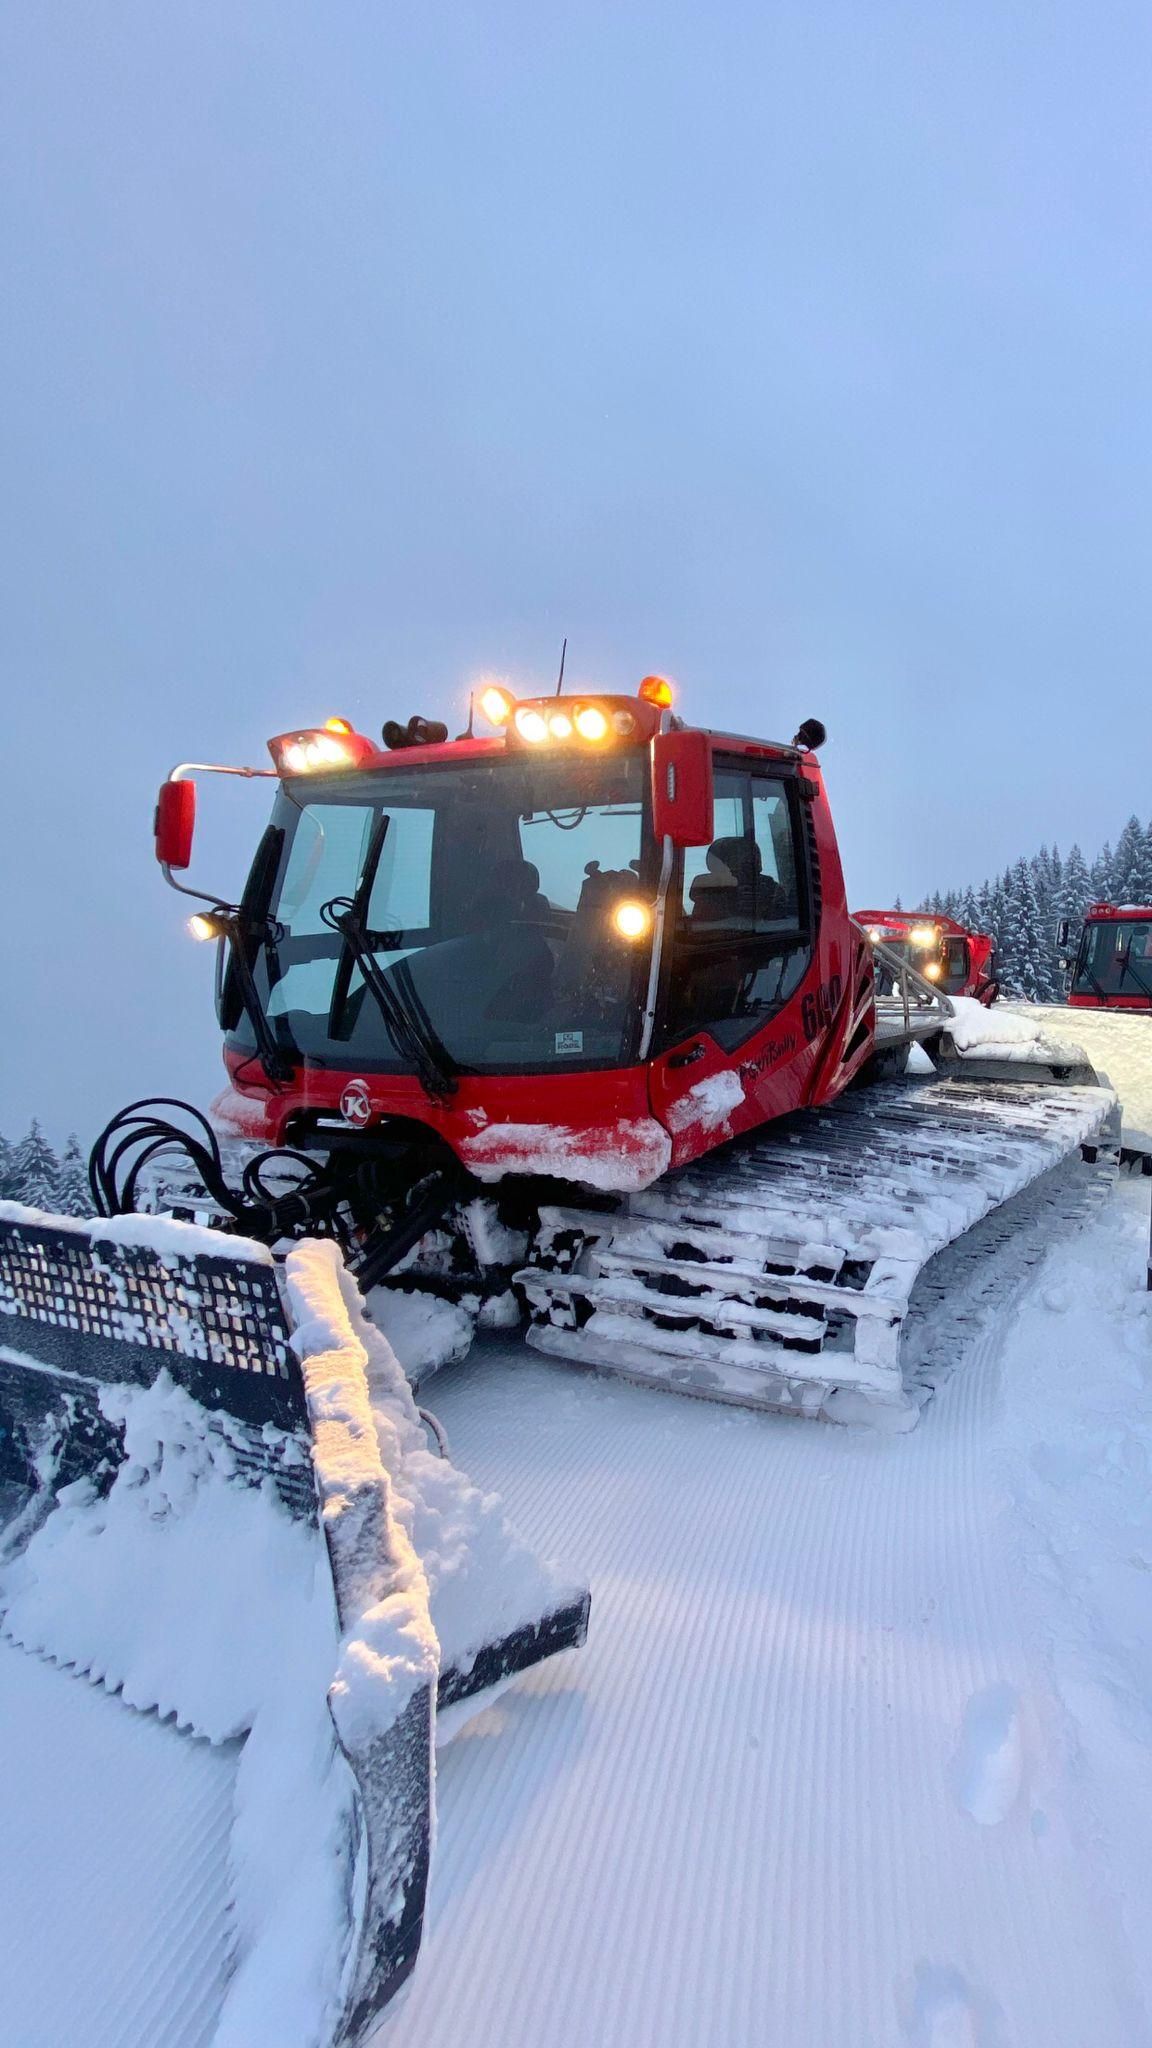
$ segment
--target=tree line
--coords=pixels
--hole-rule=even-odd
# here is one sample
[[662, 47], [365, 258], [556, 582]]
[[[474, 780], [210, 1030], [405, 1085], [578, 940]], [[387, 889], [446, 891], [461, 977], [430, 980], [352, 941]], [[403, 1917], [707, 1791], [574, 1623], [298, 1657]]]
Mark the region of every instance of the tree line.
[[1070, 921], [1069, 951], [1075, 951], [1079, 925], [1089, 904], [1099, 901], [1152, 907], [1152, 820], [1145, 827], [1134, 814], [1125, 824], [1113, 848], [1108, 842], [1089, 865], [1077, 844], [1063, 857], [1056, 846], [1015, 862], [1001, 874], [974, 886], [934, 894], [917, 907], [926, 912], [944, 912], [972, 929], [990, 933], [995, 940], [1001, 985], [1004, 993], [1016, 999], [1045, 1002], [1065, 1000], [1065, 978], [1056, 941], [1056, 926], [1065, 918]]
[[86, 1158], [75, 1135], [70, 1135], [62, 1153], [58, 1157], [35, 1118], [25, 1136], [15, 1143], [0, 1135], [0, 1198], [60, 1215], [82, 1217], [93, 1215]]

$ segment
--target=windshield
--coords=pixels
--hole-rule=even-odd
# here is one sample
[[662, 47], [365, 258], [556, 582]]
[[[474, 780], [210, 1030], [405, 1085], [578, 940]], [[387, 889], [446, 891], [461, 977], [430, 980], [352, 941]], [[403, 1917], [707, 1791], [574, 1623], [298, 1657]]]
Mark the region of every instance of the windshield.
[[1152, 919], [1111, 920], [1088, 924], [1083, 933], [1073, 981], [1073, 992], [1109, 995], [1141, 995], [1152, 997]]
[[[334, 927], [333, 917], [349, 916], [395, 1000], [454, 1069], [497, 1072], [623, 1064], [632, 1057], [648, 966], [654, 881], [647, 811], [647, 756], [638, 752], [578, 760], [513, 754], [490, 761], [396, 770], [280, 792], [274, 821], [287, 837], [269, 909], [276, 933], [257, 966], [257, 981], [279, 1041], [315, 1062], [344, 1069], [412, 1070], [411, 1047], [398, 1047], [344, 932]], [[642, 907], [630, 938], [617, 929], [616, 913], [624, 901]]]

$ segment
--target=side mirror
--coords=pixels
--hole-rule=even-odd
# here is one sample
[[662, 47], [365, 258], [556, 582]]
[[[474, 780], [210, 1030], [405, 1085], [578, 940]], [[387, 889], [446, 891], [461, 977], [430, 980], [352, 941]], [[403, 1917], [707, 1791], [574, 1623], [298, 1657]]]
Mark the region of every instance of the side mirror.
[[189, 779], [167, 780], [160, 788], [154, 819], [155, 852], [157, 860], [162, 866], [185, 871], [190, 865], [194, 832], [196, 803], [195, 784]]
[[1069, 939], [1070, 919], [1061, 919], [1057, 925], [1056, 938], [1056, 947], [1062, 951], [1067, 950]]
[[652, 773], [653, 827], [658, 842], [669, 837], [675, 846], [683, 848], [709, 845], [713, 838], [714, 789], [712, 752], [709, 736], [700, 730], [660, 733], [652, 742]]

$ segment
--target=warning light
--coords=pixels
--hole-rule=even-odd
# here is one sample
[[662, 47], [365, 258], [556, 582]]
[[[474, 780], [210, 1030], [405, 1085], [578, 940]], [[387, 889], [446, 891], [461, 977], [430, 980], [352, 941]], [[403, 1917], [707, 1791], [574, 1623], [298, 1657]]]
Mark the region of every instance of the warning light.
[[661, 709], [671, 708], [674, 696], [672, 685], [666, 678], [654, 674], [644, 678], [640, 684], [638, 694], [641, 699]]
[[620, 936], [631, 941], [636, 941], [646, 936], [651, 927], [651, 912], [646, 905], [637, 901], [627, 900], [618, 904], [613, 913], [613, 923]]
[[489, 685], [481, 692], [479, 700], [480, 708], [485, 718], [492, 724], [498, 726], [506, 726], [513, 713], [516, 703], [509, 691], [497, 685]]
[[350, 735], [354, 729], [350, 721], [339, 716], [331, 716], [325, 722], [325, 730], [342, 736]]

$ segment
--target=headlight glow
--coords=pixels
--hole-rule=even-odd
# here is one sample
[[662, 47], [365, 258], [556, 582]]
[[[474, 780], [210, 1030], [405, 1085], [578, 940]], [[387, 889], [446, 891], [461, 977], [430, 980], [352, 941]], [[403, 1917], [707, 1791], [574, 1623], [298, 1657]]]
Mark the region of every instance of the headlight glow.
[[911, 943], [918, 947], [928, 947], [934, 945], [936, 941], [936, 933], [933, 927], [926, 925], [920, 925], [912, 928], [910, 936]]
[[607, 736], [609, 729], [608, 720], [603, 710], [597, 705], [580, 706], [575, 713], [575, 723], [577, 732], [585, 741], [596, 742], [601, 741]]
[[639, 901], [627, 900], [618, 904], [613, 913], [613, 924], [620, 936], [634, 942], [646, 936], [651, 927], [652, 919], [650, 909]]
[[550, 714], [547, 721], [548, 729], [552, 738], [558, 740], [566, 740], [571, 737], [573, 729], [572, 719], [563, 711]]
[[498, 726], [505, 726], [514, 712], [514, 700], [507, 690], [497, 685], [488, 685], [481, 693], [479, 701], [481, 710], [485, 718], [492, 724]]
[[548, 726], [544, 717], [539, 710], [529, 707], [522, 707], [515, 712], [515, 723], [516, 729], [522, 739], [530, 744], [537, 744], [546, 741], [548, 737]]
[[926, 978], [930, 980], [934, 981], [940, 978], [942, 970], [939, 962], [933, 961], [926, 964], [923, 971]]

